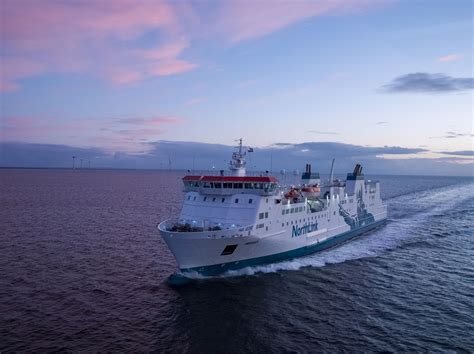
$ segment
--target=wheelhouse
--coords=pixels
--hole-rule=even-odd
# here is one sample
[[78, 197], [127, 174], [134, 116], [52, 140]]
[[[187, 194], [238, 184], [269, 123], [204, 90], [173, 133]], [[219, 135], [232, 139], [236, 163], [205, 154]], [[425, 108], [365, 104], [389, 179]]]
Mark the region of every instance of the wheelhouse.
[[271, 195], [275, 194], [279, 186], [278, 181], [275, 177], [267, 176], [258, 176], [253, 177], [247, 176], [185, 176], [183, 179], [184, 187], [186, 192], [195, 191], [204, 194], [230, 195], [242, 193], [246, 193], [262, 195]]

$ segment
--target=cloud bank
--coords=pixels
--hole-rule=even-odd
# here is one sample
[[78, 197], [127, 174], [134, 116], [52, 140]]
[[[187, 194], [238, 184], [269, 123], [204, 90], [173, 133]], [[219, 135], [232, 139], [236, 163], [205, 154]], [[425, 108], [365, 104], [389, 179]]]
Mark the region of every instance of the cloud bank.
[[463, 156], [474, 156], [474, 151], [470, 150], [465, 150], [461, 151], [454, 151], [448, 152], [450, 151], [444, 151], [440, 152], [440, 153], [448, 155]]
[[[393, 146], [370, 147], [330, 142], [307, 142], [302, 144], [278, 143], [264, 148], [254, 148], [254, 152], [247, 155], [248, 170], [260, 171], [271, 170], [277, 173], [284, 168], [289, 172], [304, 169], [305, 163], [313, 163], [313, 169], [323, 173], [329, 173], [332, 158], [336, 158], [336, 169], [339, 174], [344, 174], [352, 170], [356, 163], [362, 163], [367, 174], [392, 174], [455, 175], [474, 176], [474, 163], [471, 152], [464, 151], [446, 152], [450, 157], [436, 159], [418, 158], [411, 158], [412, 155], [428, 151], [421, 148], [408, 148]], [[65, 145], [37, 144], [8, 142], [0, 143], [0, 167], [50, 167], [71, 168], [73, 155], [91, 162], [92, 168], [175, 169], [214, 170], [227, 169], [229, 158], [235, 147], [225, 145], [191, 142], [157, 141], [147, 144], [150, 148], [143, 154], [112, 153], [96, 148], [81, 148]], [[382, 157], [388, 155], [394, 156], [388, 160]], [[407, 158], [396, 158], [400, 155], [407, 155]]]

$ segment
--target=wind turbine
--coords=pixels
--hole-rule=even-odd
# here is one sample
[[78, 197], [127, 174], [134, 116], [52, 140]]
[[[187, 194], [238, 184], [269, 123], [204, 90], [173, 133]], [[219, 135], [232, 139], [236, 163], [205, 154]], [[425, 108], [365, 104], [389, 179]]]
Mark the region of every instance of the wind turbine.
[[73, 171], [75, 168], [75, 160], [76, 156], [72, 156], [73, 162]]

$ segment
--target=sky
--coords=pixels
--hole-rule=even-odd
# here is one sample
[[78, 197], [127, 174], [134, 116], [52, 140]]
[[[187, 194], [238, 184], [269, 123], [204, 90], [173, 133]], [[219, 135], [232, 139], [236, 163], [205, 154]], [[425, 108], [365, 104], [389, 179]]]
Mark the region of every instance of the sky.
[[325, 168], [334, 156], [346, 170], [359, 161], [375, 174], [474, 175], [473, 132], [473, 32], [473, 2], [469, 0], [424, 0], [206, 1], [186, 1], [78, 0], [74, 1], [0, 0], [0, 167], [71, 167], [73, 155], [91, 162], [92, 167], [121, 168], [225, 168], [236, 139], [243, 137], [245, 145], [255, 148], [248, 163], [252, 169], [301, 169], [307, 161]]

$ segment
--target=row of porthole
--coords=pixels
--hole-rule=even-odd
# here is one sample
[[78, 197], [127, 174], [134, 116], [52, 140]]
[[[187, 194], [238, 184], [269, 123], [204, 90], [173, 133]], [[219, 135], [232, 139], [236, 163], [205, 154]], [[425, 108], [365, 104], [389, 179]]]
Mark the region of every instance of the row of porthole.
[[[243, 237], [243, 234], [234, 234], [230, 235], [221, 235], [220, 238], [228, 238]], [[218, 236], [214, 234], [210, 235], [208, 233], [207, 237], [209, 238], [213, 238], [214, 239], [219, 238]]]
[[283, 209], [282, 211], [282, 215], [288, 214], [290, 213], [294, 213], [301, 212], [306, 210], [306, 207], [302, 206], [303, 207], [299, 207], [288, 209]]
[[[251, 197], [249, 200], [248, 198], [248, 203], [251, 204], [253, 203], [253, 199]], [[239, 198], [235, 198], [234, 201], [234, 203], [239, 203]], [[207, 196], [205, 197], [203, 197], [203, 202], [206, 202], [208, 198]], [[212, 202], [216, 202], [217, 198], [215, 197], [213, 197], [212, 200]], [[196, 202], [197, 196], [194, 196], [192, 200]], [[224, 203], [226, 198], [221, 198], [221, 202]], [[191, 200], [191, 196], [189, 195], [187, 198], [187, 200]]]
[[[320, 219], [320, 218], [322, 219], [328, 216], [326, 212], [325, 214], [323, 214], [315, 216], [308, 217], [308, 221], [314, 220], [316, 219]], [[304, 222], [306, 222], [306, 218], [302, 219], [300, 219], [299, 221], [301, 224], [302, 220]], [[294, 221], [296, 222], [299, 220]]]
[[[308, 222], [312, 221], [310, 220], [321, 219], [319, 218], [324, 219], [322, 218], [327, 217], [327, 214], [322, 214], [324, 215], [318, 215], [317, 217], [313, 216], [310, 218], [308, 218]], [[302, 219], [301, 220], [300, 218], [299, 223], [304, 222], [306, 222], [306, 218]], [[298, 221], [298, 220], [294, 221], [291, 221], [291, 225], [296, 224]], [[288, 226], [290, 222], [286, 222], [287, 227]], [[282, 223], [282, 226], [285, 226], [285, 223]]]

